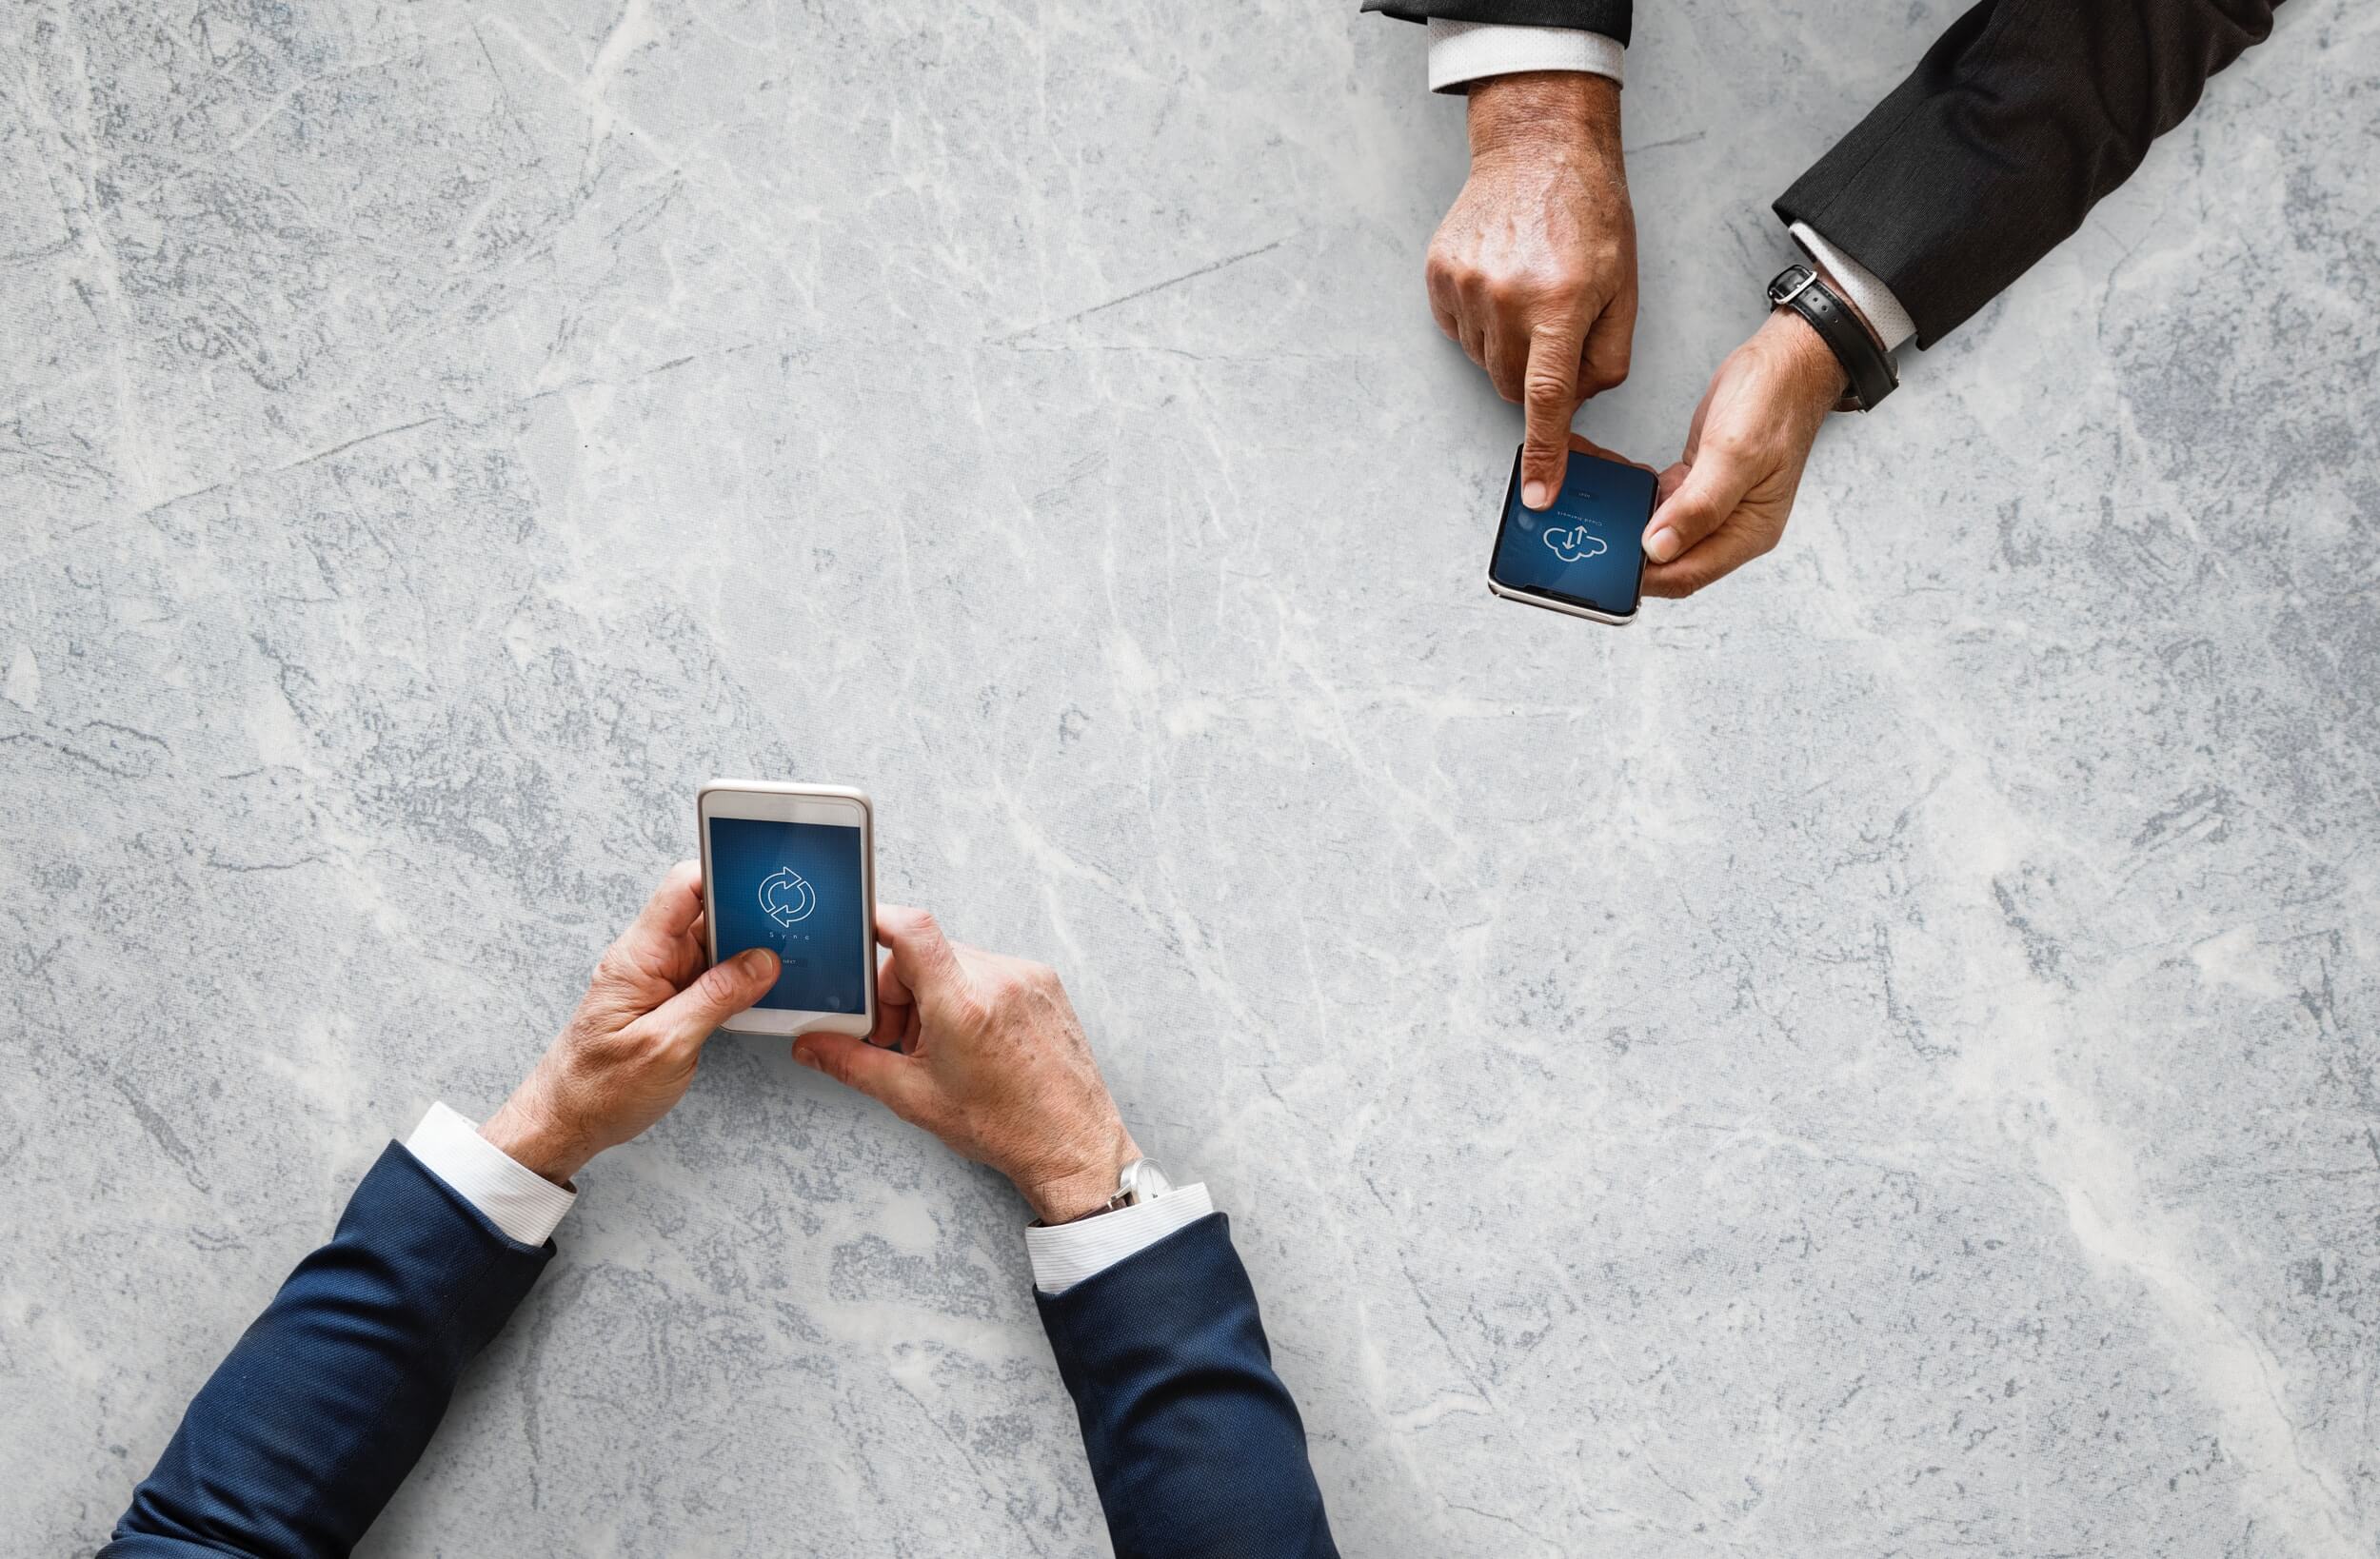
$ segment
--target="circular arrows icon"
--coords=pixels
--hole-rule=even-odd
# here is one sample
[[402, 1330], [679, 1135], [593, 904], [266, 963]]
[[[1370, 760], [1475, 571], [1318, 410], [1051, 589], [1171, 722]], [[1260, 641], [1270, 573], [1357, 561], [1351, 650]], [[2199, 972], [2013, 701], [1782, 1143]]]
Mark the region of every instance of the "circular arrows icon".
[[764, 913], [780, 927], [787, 927], [807, 918], [816, 907], [816, 894], [811, 885], [789, 868], [781, 868], [760, 884], [759, 902]]

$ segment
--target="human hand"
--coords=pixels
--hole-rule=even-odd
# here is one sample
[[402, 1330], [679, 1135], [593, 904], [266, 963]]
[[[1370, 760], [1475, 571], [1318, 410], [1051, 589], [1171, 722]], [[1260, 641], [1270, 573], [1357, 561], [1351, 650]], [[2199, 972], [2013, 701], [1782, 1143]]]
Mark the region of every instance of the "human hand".
[[965, 1157], [988, 1164], [1009, 1178], [1044, 1224], [1058, 1224], [1089, 1214], [1113, 1198], [1122, 1166], [1140, 1155], [1116, 1110], [1057, 974], [1045, 966], [954, 944], [924, 910], [880, 904], [876, 937], [891, 951], [879, 975], [879, 1019], [870, 1038], [830, 1034], [802, 1035], [793, 1045], [794, 1059], [871, 1096]]
[[1695, 413], [1681, 461], [1661, 474], [1658, 504], [1646, 526], [1643, 593], [1659, 597], [1687, 597], [1775, 547], [1787, 522], [1813, 443], [1828, 413], [1847, 390], [1847, 376], [1832, 351], [1807, 322], [1790, 309], [1778, 309], [1720, 365]]
[[691, 1082], [704, 1043], [723, 1020], [760, 1000], [779, 977], [779, 957], [767, 949], [753, 949], [707, 969], [700, 864], [688, 859], [673, 868], [634, 922], [604, 954], [579, 1009], [509, 1099], [481, 1129], [481, 1135], [518, 1162], [557, 1183], [565, 1182], [597, 1154], [637, 1136], [677, 1105]]
[[1431, 242], [1425, 272], [1432, 309], [1439, 327], [1487, 371], [1499, 394], [1525, 406], [1521, 500], [1532, 509], [1544, 509], [1561, 488], [1570, 422], [1583, 400], [1621, 383], [1627, 375], [1637, 297], [1636, 242], [1620, 137], [1619, 85], [1606, 77], [1573, 70], [1503, 75], [1473, 84], [1467, 106], [1472, 162], [1468, 180]]

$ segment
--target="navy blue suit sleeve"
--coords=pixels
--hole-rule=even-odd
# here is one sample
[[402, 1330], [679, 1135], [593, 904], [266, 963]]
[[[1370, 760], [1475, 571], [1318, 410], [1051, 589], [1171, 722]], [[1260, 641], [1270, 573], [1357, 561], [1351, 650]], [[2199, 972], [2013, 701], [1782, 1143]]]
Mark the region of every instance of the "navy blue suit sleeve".
[[1195, 1222], [1057, 1295], [1036, 1294], [1064, 1383], [1076, 1402], [1086, 1450], [1119, 1559], [1338, 1559], [1296, 1406], [1272, 1367], [1253, 1289], [1230, 1241], [1227, 1217], [1216, 1213]]
[[101, 1559], [239, 1555], [262, 1559], [312, 1559], [349, 1552], [414, 1466], [443, 1416], [461, 1372], [504, 1325], [553, 1253], [552, 1243], [535, 1251], [509, 1239], [402, 1147], [392, 1142], [351, 1196], [331, 1241], [306, 1257], [194, 1398], [156, 1467], [139, 1488]]

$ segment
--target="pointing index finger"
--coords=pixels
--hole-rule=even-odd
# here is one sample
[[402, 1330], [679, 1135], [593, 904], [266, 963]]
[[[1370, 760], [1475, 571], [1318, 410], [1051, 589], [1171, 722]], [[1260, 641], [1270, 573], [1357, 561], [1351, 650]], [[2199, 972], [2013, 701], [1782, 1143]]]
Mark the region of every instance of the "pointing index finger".
[[1563, 330], [1546, 329], [1531, 338], [1523, 388], [1525, 429], [1521, 460], [1522, 502], [1531, 510], [1544, 510], [1560, 490], [1573, 437], [1569, 424], [1577, 408], [1577, 379], [1580, 361], [1577, 338]]

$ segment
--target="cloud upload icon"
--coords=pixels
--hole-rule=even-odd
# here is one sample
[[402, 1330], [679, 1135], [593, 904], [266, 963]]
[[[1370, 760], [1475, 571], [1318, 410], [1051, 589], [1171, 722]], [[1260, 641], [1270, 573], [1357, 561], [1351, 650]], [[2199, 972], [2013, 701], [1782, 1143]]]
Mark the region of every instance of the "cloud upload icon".
[[788, 927], [807, 918], [816, 907], [816, 893], [808, 882], [790, 869], [782, 867], [760, 884], [759, 902], [764, 913], [781, 928]]
[[1607, 544], [1602, 538], [1593, 535], [1583, 523], [1566, 530], [1549, 526], [1544, 533], [1544, 542], [1566, 563], [1574, 563], [1603, 554], [1607, 549]]

